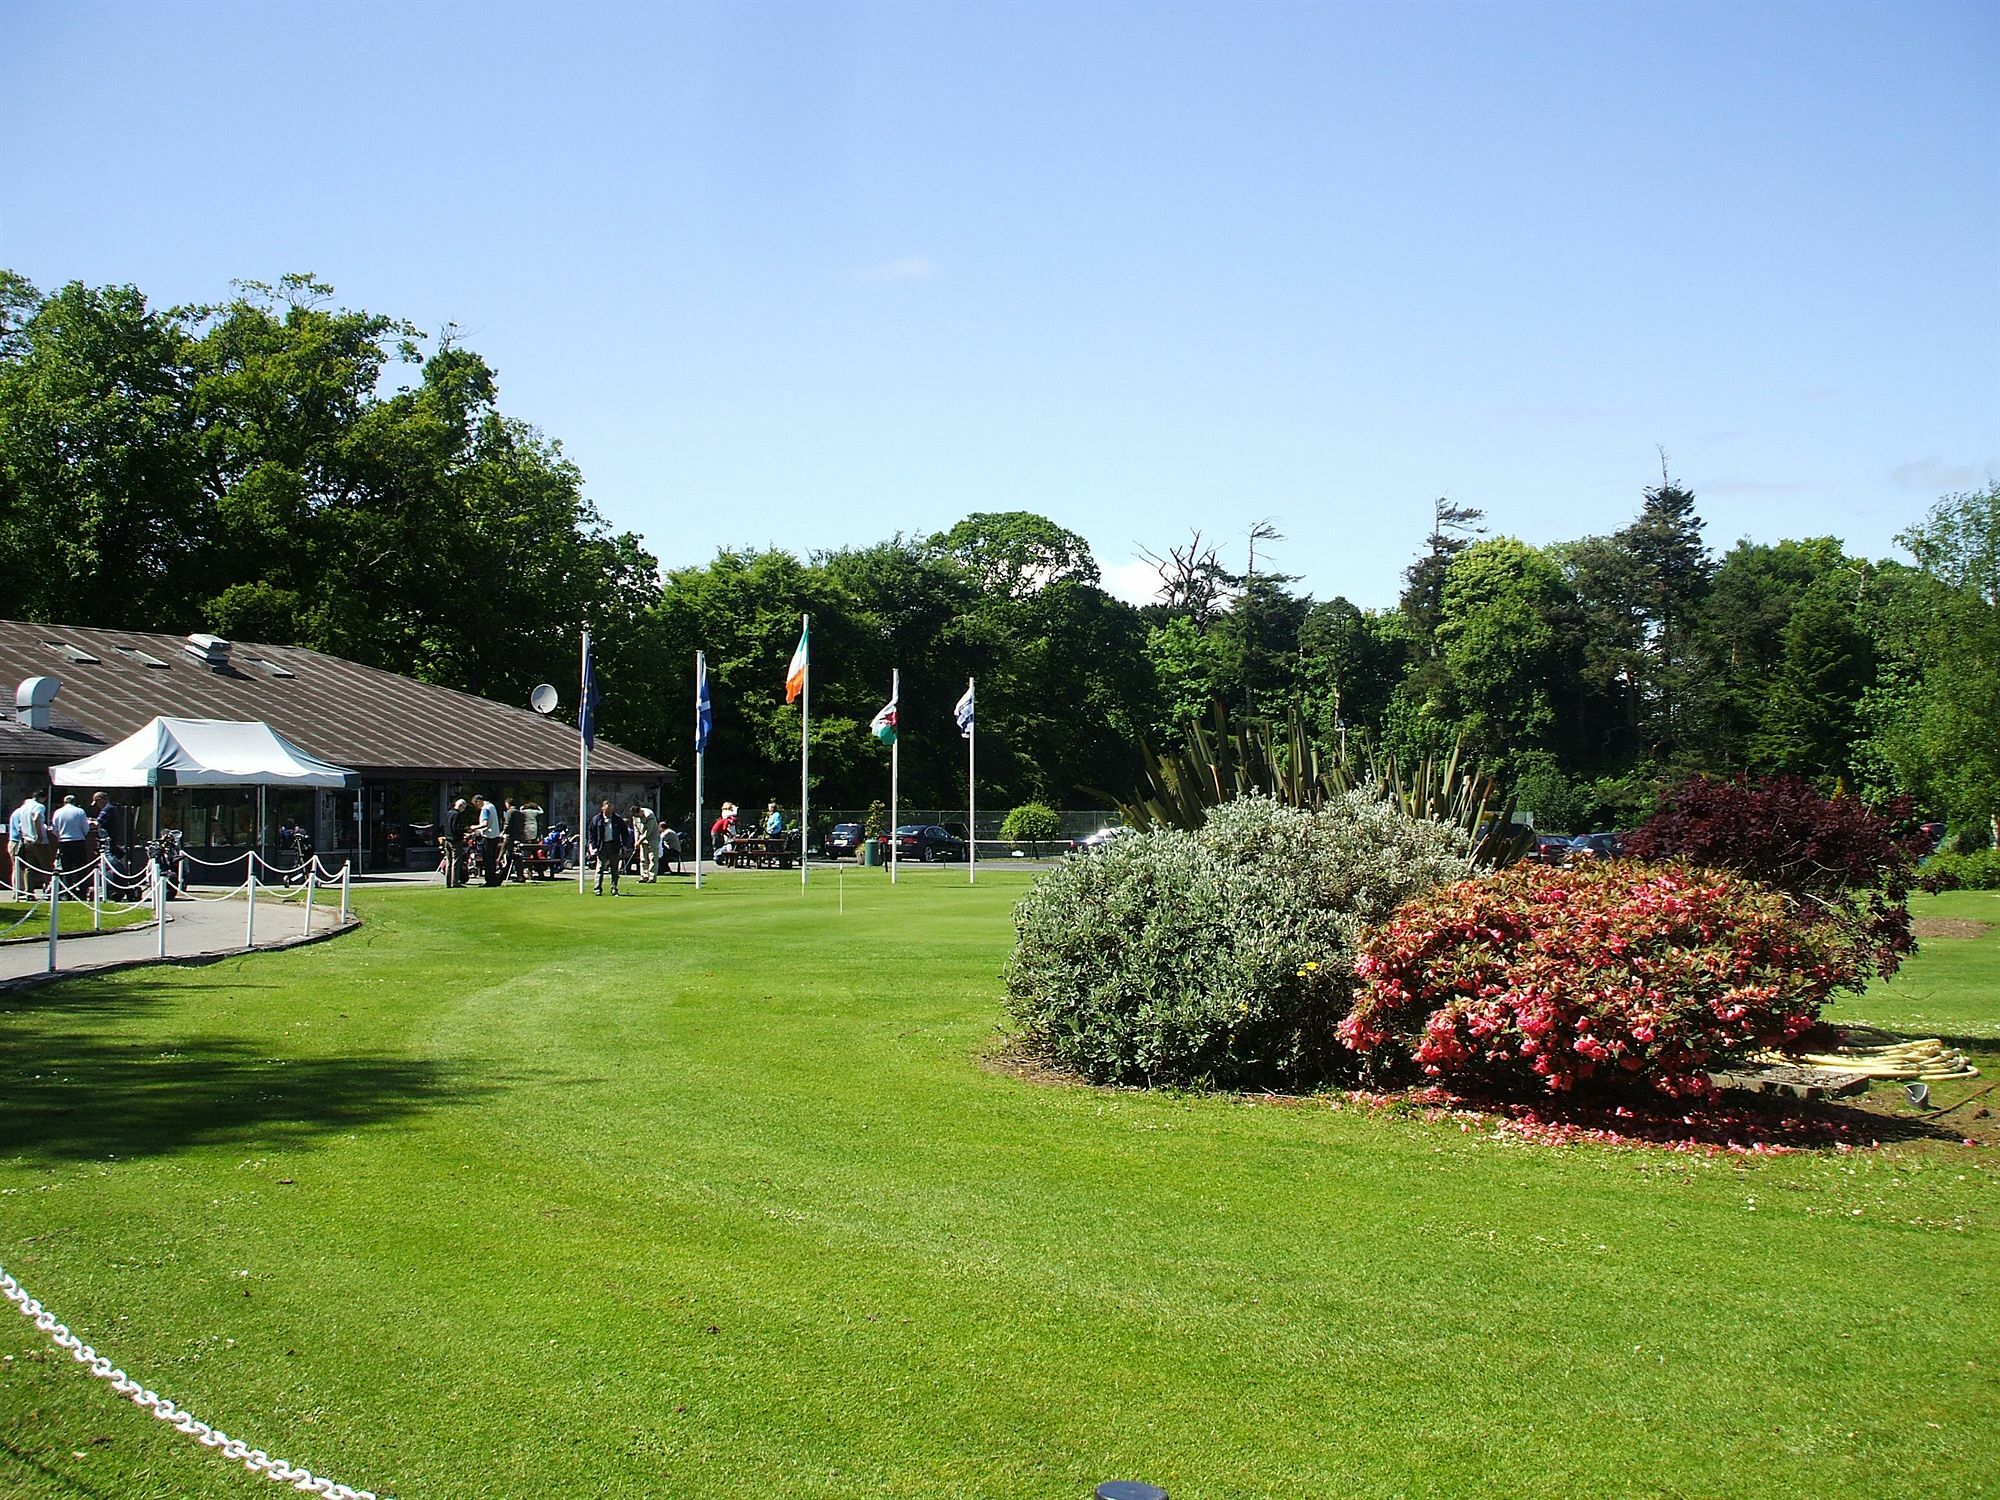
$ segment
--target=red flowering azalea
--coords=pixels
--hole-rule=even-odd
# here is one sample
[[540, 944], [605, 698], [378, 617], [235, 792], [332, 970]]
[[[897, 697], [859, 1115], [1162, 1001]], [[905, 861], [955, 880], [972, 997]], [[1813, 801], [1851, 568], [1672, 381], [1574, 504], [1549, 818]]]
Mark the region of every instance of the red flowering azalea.
[[1409, 902], [1364, 941], [1358, 958], [1359, 998], [1338, 1037], [1358, 1053], [1405, 1056], [1435, 1078], [1531, 1079], [1552, 1092], [1567, 1092], [1583, 1080], [1647, 1082], [1669, 1095], [1706, 1094], [1711, 1064], [1803, 1034], [1833, 990], [1865, 985], [1872, 957], [1867, 944], [1825, 922], [1800, 921], [1790, 898], [1732, 873], [1680, 864], [1611, 863], [1578, 867], [1517, 866], [1494, 877], [1460, 882]]

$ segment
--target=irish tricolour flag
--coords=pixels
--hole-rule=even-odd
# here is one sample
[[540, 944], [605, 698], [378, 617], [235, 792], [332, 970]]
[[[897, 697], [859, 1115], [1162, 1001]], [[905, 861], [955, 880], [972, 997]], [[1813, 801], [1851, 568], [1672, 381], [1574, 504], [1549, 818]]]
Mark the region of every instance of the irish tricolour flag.
[[886, 744], [895, 744], [897, 737], [898, 705], [893, 698], [874, 717], [870, 725], [870, 731], [877, 739]]
[[805, 690], [809, 656], [808, 644], [809, 626], [802, 623], [801, 635], [788, 669], [785, 684], [786, 703], [796, 702]]

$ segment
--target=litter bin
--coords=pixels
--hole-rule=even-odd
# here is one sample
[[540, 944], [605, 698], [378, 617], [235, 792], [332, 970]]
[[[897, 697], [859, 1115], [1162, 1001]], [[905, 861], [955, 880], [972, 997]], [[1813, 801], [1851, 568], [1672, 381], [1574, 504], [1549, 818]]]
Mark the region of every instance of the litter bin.
[[878, 867], [883, 863], [881, 840], [873, 838], [865, 838], [860, 845], [860, 861], [863, 866]]

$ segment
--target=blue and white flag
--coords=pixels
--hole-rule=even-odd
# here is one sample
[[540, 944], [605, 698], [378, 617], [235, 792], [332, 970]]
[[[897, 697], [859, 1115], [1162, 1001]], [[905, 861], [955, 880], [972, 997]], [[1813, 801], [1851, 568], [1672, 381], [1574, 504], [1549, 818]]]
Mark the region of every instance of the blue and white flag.
[[955, 706], [954, 717], [962, 737], [970, 738], [973, 732], [974, 716], [974, 691], [973, 684], [969, 682], [968, 687]]
[[704, 753], [713, 728], [713, 707], [708, 672], [704, 658], [699, 672], [696, 699], [696, 719], [695, 750], [698, 755]]
[[591, 646], [586, 632], [583, 658], [581, 707], [579, 719], [579, 726], [583, 744], [587, 748], [594, 748], [596, 732], [595, 718], [599, 697], [595, 681]]

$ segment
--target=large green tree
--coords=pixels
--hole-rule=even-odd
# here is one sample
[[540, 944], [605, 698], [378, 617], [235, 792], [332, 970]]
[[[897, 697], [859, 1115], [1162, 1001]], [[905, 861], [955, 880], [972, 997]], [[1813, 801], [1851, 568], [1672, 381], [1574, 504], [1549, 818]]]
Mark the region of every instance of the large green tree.
[[[634, 535], [613, 535], [583, 494], [581, 476], [555, 443], [498, 409], [498, 375], [449, 335], [425, 359], [417, 331], [398, 319], [335, 306], [331, 288], [307, 275], [244, 285], [227, 303], [158, 311], [134, 288], [69, 285], [45, 299], [11, 276], [0, 304], [0, 576], [15, 610], [47, 621], [181, 632], [198, 630], [310, 647], [516, 703], [537, 680], [572, 681], [580, 626], [597, 629], [606, 681], [603, 732], [647, 749], [660, 729], [650, 693], [634, 680], [635, 624], [657, 595], [657, 566]], [[416, 367], [414, 383], [383, 393], [396, 367]]]

